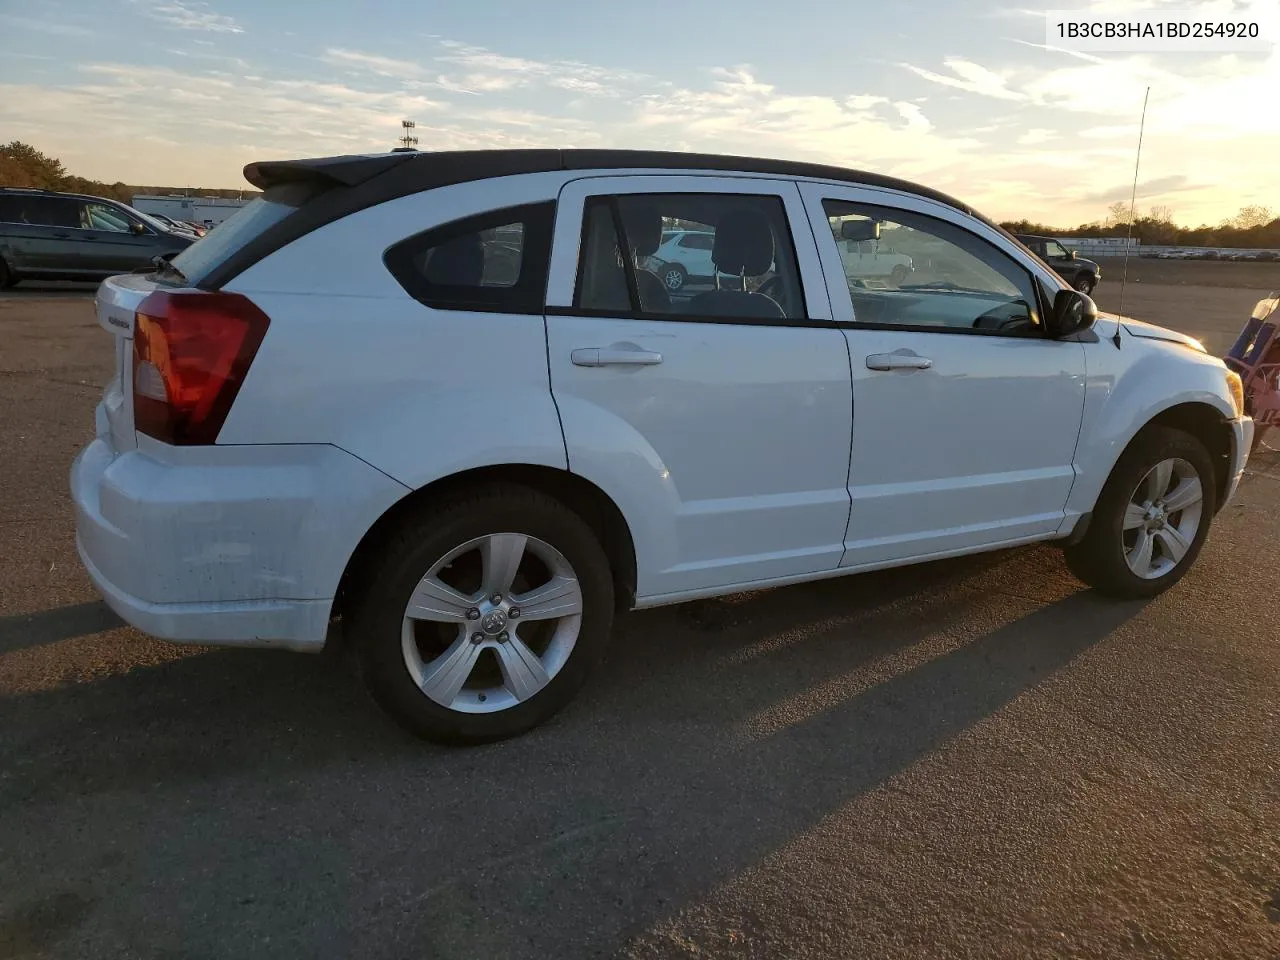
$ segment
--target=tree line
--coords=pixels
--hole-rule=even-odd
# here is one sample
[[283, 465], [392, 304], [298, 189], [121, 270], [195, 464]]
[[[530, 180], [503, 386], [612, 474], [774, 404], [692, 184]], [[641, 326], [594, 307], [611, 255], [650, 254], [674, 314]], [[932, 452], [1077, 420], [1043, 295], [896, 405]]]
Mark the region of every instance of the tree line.
[[[1182, 227], [1173, 221], [1172, 208], [1158, 204], [1150, 208], [1146, 215], [1132, 218], [1132, 236], [1144, 245], [1240, 248], [1280, 248], [1280, 217], [1275, 216], [1269, 207], [1258, 205], [1243, 206], [1236, 215], [1215, 225], [1203, 224], [1197, 227]], [[1130, 230], [1130, 206], [1122, 200], [1109, 206], [1107, 218], [1070, 228], [1053, 227], [1028, 220], [1009, 221], [1000, 224], [1012, 233], [1068, 237], [1127, 237]]]
[[33, 188], [85, 194], [107, 198], [131, 205], [134, 194], [179, 194], [188, 193], [203, 196], [234, 198], [255, 196], [257, 191], [126, 184], [122, 182], [110, 184], [73, 175], [68, 172], [61, 161], [45, 154], [28, 144], [15, 140], [0, 146], [0, 186]]

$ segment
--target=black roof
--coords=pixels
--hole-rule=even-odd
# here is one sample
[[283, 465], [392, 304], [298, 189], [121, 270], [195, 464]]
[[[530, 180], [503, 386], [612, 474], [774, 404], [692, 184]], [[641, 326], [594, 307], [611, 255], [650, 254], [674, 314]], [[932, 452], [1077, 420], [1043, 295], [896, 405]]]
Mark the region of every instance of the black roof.
[[123, 202], [109, 198], [88, 194], [50, 190], [42, 188], [35, 188], [0, 186], [0, 193], [18, 194], [32, 196], [59, 197], [80, 200], [88, 200], [126, 206]]
[[513, 149], [427, 152], [393, 152], [388, 154], [340, 156], [251, 163], [244, 168], [245, 179], [260, 189], [288, 182], [316, 182], [368, 190], [371, 202], [381, 202], [435, 187], [514, 174], [595, 169], [680, 169], [709, 170], [831, 180], [892, 189], [932, 199], [986, 220], [968, 205], [944, 193], [904, 180], [881, 174], [815, 163], [724, 155], [660, 151], [608, 149]]

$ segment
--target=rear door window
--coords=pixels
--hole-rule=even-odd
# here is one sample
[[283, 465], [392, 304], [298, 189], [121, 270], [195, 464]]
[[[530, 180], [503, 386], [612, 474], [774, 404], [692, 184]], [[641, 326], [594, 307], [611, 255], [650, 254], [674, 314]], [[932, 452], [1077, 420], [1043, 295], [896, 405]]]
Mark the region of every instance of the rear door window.
[[419, 302], [436, 309], [541, 314], [543, 310], [555, 209], [554, 202], [549, 201], [495, 210], [453, 222], [411, 236], [390, 247], [383, 256], [387, 268], [406, 291]]
[[77, 200], [65, 197], [32, 196], [19, 198], [20, 209], [18, 222], [44, 226], [74, 228], [80, 228], [80, 204]]

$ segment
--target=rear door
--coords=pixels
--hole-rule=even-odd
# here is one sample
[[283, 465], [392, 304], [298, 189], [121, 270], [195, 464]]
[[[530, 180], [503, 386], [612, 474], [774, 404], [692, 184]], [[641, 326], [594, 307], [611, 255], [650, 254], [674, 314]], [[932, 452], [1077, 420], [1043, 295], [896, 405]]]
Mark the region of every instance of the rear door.
[[[812, 237], [794, 181], [670, 175], [584, 178], [566, 184], [559, 198], [547, 299], [547, 330], [551, 385], [561, 418], [570, 468], [608, 493], [633, 525], [641, 602], [834, 569], [840, 561], [849, 505], [846, 486], [852, 413], [848, 353], [842, 334], [833, 325]], [[669, 292], [654, 274], [638, 267], [657, 249], [663, 230], [691, 225], [714, 235], [712, 247], [720, 275], [713, 290]]]
[[95, 201], [82, 201], [80, 207], [80, 238], [84, 244], [83, 256], [89, 270], [102, 273], [123, 273], [151, 263], [151, 259], [160, 250], [159, 235], [149, 227], [114, 205]]
[[0, 199], [0, 214], [5, 220], [6, 256], [15, 272], [33, 275], [76, 271], [81, 247], [77, 241], [79, 214], [77, 201], [72, 198], [36, 193], [11, 193]]

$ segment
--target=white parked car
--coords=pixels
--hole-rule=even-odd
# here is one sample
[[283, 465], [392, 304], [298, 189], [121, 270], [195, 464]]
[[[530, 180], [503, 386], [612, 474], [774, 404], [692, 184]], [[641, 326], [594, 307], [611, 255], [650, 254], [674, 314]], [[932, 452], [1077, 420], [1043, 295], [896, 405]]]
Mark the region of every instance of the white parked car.
[[[1097, 311], [999, 227], [939, 192], [881, 176], [787, 162], [669, 153], [550, 150], [410, 153], [250, 164], [245, 176], [265, 193], [155, 274], [111, 277], [97, 292], [98, 319], [114, 339], [118, 370], [96, 412], [96, 434], [70, 471], [81, 560], [112, 608], [142, 631], [171, 640], [319, 651], [331, 635], [355, 646], [373, 694], [402, 725], [432, 740], [474, 742], [514, 735], [544, 720], [569, 700], [601, 657], [617, 612], [1035, 542], [1057, 542], [1083, 580], [1117, 597], [1148, 597], [1176, 583], [1198, 555], [1213, 517], [1236, 490], [1253, 437], [1238, 378], [1188, 336]], [[660, 278], [635, 266], [658, 249], [664, 219], [711, 224], [720, 286], [674, 304]], [[944, 251], [900, 289], [849, 284], [835, 239], [872, 236], [876, 224]]]
[[887, 249], [883, 249], [878, 239], [856, 241], [839, 238], [837, 244], [847, 277], [863, 286], [870, 280], [886, 281], [896, 286], [906, 283], [913, 269], [913, 262], [910, 256]]
[[700, 282], [714, 281], [717, 269], [712, 259], [715, 232], [695, 230], [677, 230], [663, 232], [661, 243], [650, 259], [649, 267], [662, 281], [670, 292], [680, 291], [689, 281]]

